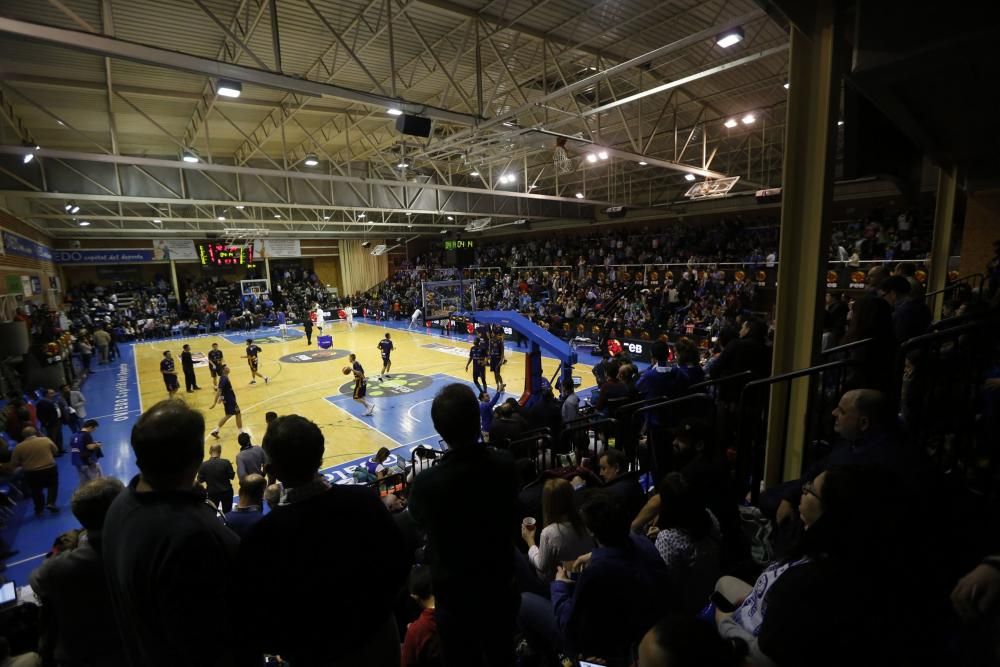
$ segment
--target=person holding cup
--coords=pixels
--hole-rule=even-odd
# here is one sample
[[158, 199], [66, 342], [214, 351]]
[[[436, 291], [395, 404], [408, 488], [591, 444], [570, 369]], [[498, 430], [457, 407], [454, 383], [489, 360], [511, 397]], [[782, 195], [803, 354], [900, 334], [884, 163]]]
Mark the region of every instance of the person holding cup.
[[521, 530], [522, 537], [529, 549], [528, 555], [529, 559], [541, 578], [548, 582], [554, 580], [557, 566], [564, 561], [573, 561], [582, 555], [590, 552], [594, 547], [593, 539], [587, 530], [574, 503], [572, 484], [564, 479], [558, 478], [547, 480], [543, 488], [542, 506], [543, 512], [543, 528], [536, 546], [537, 527], [536, 518], [528, 517], [523, 520]]

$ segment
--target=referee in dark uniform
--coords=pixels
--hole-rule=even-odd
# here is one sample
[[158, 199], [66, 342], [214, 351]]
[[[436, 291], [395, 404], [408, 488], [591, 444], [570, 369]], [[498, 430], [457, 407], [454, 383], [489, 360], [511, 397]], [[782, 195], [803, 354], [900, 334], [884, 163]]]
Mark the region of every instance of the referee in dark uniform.
[[304, 332], [307, 339], [307, 345], [311, 345], [311, 340], [313, 329], [313, 323], [310, 317], [308, 315], [304, 320], [303, 324], [304, 328]]
[[184, 344], [182, 348], [182, 352], [180, 356], [183, 371], [185, 379], [185, 384], [187, 393], [193, 393], [194, 390], [199, 390], [196, 381], [193, 358], [188, 344]]

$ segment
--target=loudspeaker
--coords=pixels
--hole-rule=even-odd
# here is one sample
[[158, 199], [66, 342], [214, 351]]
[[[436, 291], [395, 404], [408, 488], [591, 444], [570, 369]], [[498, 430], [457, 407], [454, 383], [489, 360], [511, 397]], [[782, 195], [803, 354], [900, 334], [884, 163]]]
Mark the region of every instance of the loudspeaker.
[[423, 117], [404, 114], [396, 118], [396, 130], [404, 134], [426, 138], [430, 136], [431, 130], [431, 119]]

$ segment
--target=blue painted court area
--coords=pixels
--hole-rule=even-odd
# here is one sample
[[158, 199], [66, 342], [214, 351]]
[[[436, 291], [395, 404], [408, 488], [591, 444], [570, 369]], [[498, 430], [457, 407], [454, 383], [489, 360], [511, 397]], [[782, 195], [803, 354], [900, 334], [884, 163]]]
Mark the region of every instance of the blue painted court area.
[[[132, 345], [120, 345], [121, 358], [108, 365], [97, 365], [82, 387], [86, 400], [86, 416], [97, 420], [100, 424], [94, 435], [96, 440], [102, 442], [104, 455], [100, 462], [105, 475], [128, 481], [137, 473], [129, 441], [132, 424], [141, 412]], [[8, 544], [21, 552], [8, 560], [5, 575], [20, 585], [27, 583], [28, 574], [37, 567], [57, 536], [64, 532], [80, 527], [69, 508], [70, 497], [78, 485], [77, 471], [71, 466], [71, 458], [68, 454], [57, 459], [59, 474], [58, 514], [46, 513], [41, 516], [34, 516], [30, 497], [19, 502], [3, 533]], [[68, 451], [71, 432], [64, 427], [63, 433], [64, 445]]]

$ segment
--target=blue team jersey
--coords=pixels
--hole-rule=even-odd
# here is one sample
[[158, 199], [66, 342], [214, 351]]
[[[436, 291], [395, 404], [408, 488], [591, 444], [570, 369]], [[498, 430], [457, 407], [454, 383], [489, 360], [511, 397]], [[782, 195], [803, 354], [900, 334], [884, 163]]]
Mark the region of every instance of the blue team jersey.
[[210, 350], [207, 355], [208, 361], [212, 367], [218, 368], [222, 365], [223, 353], [221, 350]]
[[223, 402], [231, 404], [236, 402], [236, 396], [231, 381], [228, 377], [224, 376], [219, 379], [218, 388], [220, 392], [220, 396]]
[[469, 357], [472, 361], [474, 365], [478, 366], [483, 364], [485, 357], [485, 352], [482, 346], [478, 344], [476, 344], [470, 349], [470, 353]]
[[168, 359], [164, 358], [160, 363], [160, 367], [162, 372], [169, 374], [175, 374], [175, 367], [173, 359]]
[[284, 313], [284, 312], [279, 311], [277, 314], [277, 321], [279, 325], [283, 325], [286, 324], [286, 317]]
[[96, 450], [88, 450], [86, 447], [94, 442], [91, 432], [79, 431], [72, 436], [70, 443], [70, 448], [73, 466], [78, 467], [92, 463]]
[[357, 361], [353, 361], [352, 368], [357, 377], [359, 378], [364, 376], [364, 370], [362, 365]]
[[394, 348], [394, 345], [390, 339], [384, 339], [377, 344], [379, 348], [383, 357], [389, 357], [391, 352]]
[[489, 346], [489, 353], [490, 357], [497, 358], [501, 357], [503, 354], [503, 342], [496, 340], [491, 340]]

